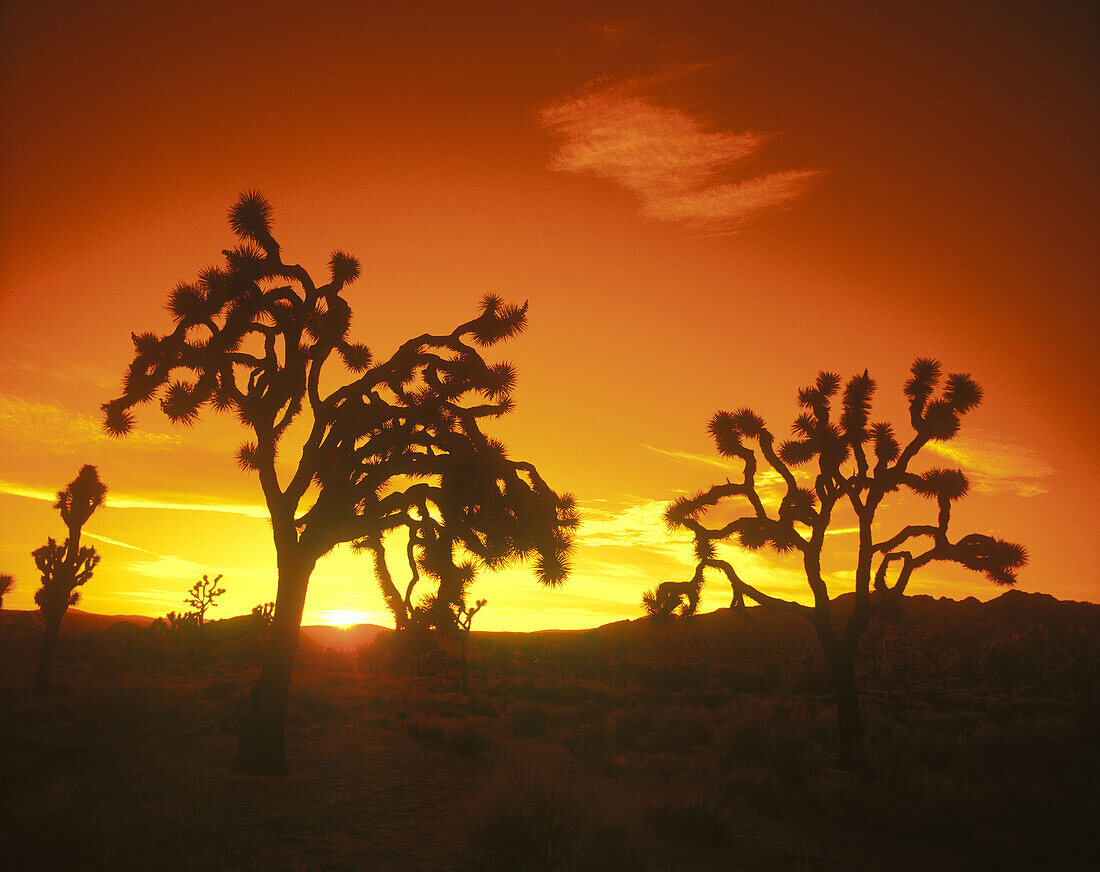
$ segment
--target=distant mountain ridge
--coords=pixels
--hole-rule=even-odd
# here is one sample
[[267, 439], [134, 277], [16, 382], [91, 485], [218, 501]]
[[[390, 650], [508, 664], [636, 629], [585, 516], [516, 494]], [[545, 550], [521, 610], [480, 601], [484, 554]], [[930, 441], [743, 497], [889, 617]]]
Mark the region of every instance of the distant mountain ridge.
[[[1049, 622], [1100, 622], [1100, 605], [1089, 602], [1063, 601], [1044, 593], [1031, 593], [1013, 589], [984, 603], [971, 596], [962, 600], [926, 595], [904, 597], [901, 612], [892, 622], [902, 625], [926, 625], [927, 629], [971, 634], [991, 625], [1012, 625], [1021, 629]], [[760, 606], [749, 606], [743, 619], [724, 608], [672, 623], [688, 636], [712, 635], [734, 620], [739, 635], [775, 642], [794, 634], [802, 636], [807, 623], [793, 616], [772, 612]], [[372, 642], [382, 633], [393, 632], [392, 628], [369, 623], [348, 626], [304, 625], [301, 629], [304, 642], [308, 645], [340, 651], [353, 651]], [[632, 637], [650, 635], [655, 625], [645, 617], [610, 622], [591, 629], [567, 630], [549, 629], [534, 631], [474, 631], [473, 636], [479, 638], [513, 638], [543, 636], [568, 637], [592, 633], [610, 639], [628, 640]], [[157, 619], [138, 615], [106, 615], [70, 608], [62, 625], [62, 635], [77, 636], [99, 632], [121, 624], [147, 627]], [[249, 614], [207, 621], [212, 628], [219, 625], [226, 631], [250, 619]], [[835, 598], [835, 617], [842, 617], [850, 610], [855, 594], [847, 593]], [[0, 609], [2, 615], [33, 613]]]

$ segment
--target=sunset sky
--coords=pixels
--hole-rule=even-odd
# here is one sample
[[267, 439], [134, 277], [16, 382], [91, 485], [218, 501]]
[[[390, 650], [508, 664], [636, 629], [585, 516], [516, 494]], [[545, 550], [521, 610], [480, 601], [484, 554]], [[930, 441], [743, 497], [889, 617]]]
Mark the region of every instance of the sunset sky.
[[[973, 486], [954, 517], [953, 536], [978, 531], [1025, 543], [1032, 557], [1019, 586], [1069, 599], [1100, 600], [1093, 546], [1098, 524], [1097, 464], [1098, 88], [1096, 14], [1088, 3], [1002, 2], [377, 3], [8, 1], [0, 13], [0, 568], [17, 576], [4, 607], [31, 608], [38, 578], [29, 552], [65, 530], [50, 502], [84, 463], [94, 463], [111, 492], [84, 530], [103, 558], [78, 607], [103, 613], [164, 615], [203, 573], [222, 574], [227, 593], [212, 618], [235, 615], [275, 596], [274, 550], [257, 480], [237, 469], [233, 450], [246, 436], [232, 419], [207, 413], [195, 428], [173, 428], [153, 406], [139, 409], [136, 433], [118, 441], [101, 434], [99, 404], [118, 395], [134, 332], [170, 330], [165, 297], [234, 244], [225, 213], [241, 190], [257, 188], [271, 200], [283, 256], [320, 276], [335, 247], [358, 255], [364, 274], [346, 295], [355, 313], [353, 336], [382, 356], [418, 332], [446, 332], [472, 316], [486, 291], [530, 304], [528, 331], [488, 355], [518, 364], [517, 411], [486, 428], [539, 468], [552, 487], [576, 493], [584, 516], [571, 578], [561, 590], [542, 590], [522, 567], [479, 579], [475, 593], [490, 600], [475, 622], [479, 629], [579, 628], [639, 615], [642, 589], [692, 574], [689, 537], [667, 533], [660, 516], [668, 500], [741, 473], [716, 454], [704, 429], [714, 410], [753, 406], [782, 437], [797, 413], [794, 393], [825, 368], [848, 376], [867, 368], [880, 384], [874, 416], [908, 430], [901, 388], [914, 357], [932, 356], [983, 384], [986, 401], [965, 419], [961, 437], [927, 450], [916, 467], [961, 465]], [[390, 621], [367, 561], [340, 549], [318, 564], [307, 601], [305, 622]], [[735, 557], [746, 579], [782, 596], [808, 597], [795, 563], [760, 552]], [[910, 584], [910, 592], [986, 599], [1001, 593], [977, 574], [932, 565]], [[850, 589], [853, 535], [831, 536], [826, 568], [835, 593]], [[895, 503], [890, 517], [934, 523], [934, 503]], [[730, 588], [715, 577], [704, 592], [703, 610], [729, 605]]]

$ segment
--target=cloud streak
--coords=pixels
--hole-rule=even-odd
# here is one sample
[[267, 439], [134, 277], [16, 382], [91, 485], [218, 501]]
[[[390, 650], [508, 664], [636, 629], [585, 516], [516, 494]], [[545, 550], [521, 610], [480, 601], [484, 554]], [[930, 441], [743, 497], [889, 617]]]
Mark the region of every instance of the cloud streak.
[[1052, 467], [1026, 449], [1013, 444], [972, 434], [963, 434], [948, 442], [930, 442], [927, 446], [929, 451], [956, 464], [964, 470], [975, 492], [989, 494], [1012, 494], [1024, 497], [1040, 495], [1049, 492], [1043, 480], [1055, 474]]
[[[183, 511], [204, 511], [238, 515], [255, 518], [270, 519], [267, 507], [258, 504], [238, 503], [187, 497], [173, 498], [162, 498], [123, 494], [110, 491], [105, 501], [104, 505], [110, 508], [132, 508]], [[11, 482], [0, 479], [0, 494], [4, 494], [53, 503], [57, 498], [56, 492]]]
[[[52, 404], [8, 396], [0, 396], [0, 441], [34, 446], [38, 450], [67, 452], [75, 446], [113, 444], [114, 440], [103, 432], [101, 420], [90, 415], [72, 412]], [[179, 436], [138, 431], [128, 436], [128, 443], [137, 446], [151, 448], [175, 446], [182, 441]]]
[[735, 468], [734, 463], [727, 457], [704, 455], [686, 451], [664, 449], [643, 443], [645, 448], [657, 454], [690, 464], [720, 469], [727, 472]]
[[590, 85], [582, 94], [552, 104], [537, 112], [539, 123], [561, 142], [551, 162], [552, 170], [589, 175], [612, 181], [639, 197], [642, 215], [658, 220], [683, 224], [700, 230], [729, 231], [759, 213], [789, 204], [806, 194], [818, 172], [813, 170], [790, 170], [754, 175], [740, 170], [747, 158], [757, 155], [771, 136], [752, 132], [737, 133], [712, 129], [699, 118], [681, 109], [659, 105], [643, 93], [644, 82], [634, 81], [607, 86]]

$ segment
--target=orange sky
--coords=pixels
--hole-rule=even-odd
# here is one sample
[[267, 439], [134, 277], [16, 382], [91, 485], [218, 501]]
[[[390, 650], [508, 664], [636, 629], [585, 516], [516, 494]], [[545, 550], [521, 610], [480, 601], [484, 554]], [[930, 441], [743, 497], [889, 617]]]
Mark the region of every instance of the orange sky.
[[[274, 597], [274, 555], [256, 481], [237, 470], [232, 449], [243, 437], [232, 422], [210, 416], [192, 430], [173, 430], [153, 409], [141, 409], [138, 434], [114, 443], [98, 433], [99, 404], [118, 394], [134, 331], [169, 329], [166, 292], [210, 264], [233, 242], [224, 215], [239, 190], [258, 187], [271, 199], [284, 256], [319, 271], [335, 247], [360, 257], [364, 276], [350, 292], [357, 338], [382, 354], [415, 332], [448, 330], [471, 316], [485, 291], [531, 303], [529, 331], [494, 352], [519, 364], [518, 410], [492, 429], [558, 488], [577, 493], [585, 514], [572, 578], [561, 591], [542, 591], [522, 569], [480, 579], [476, 592], [490, 601], [476, 621], [484, 629], [583, 627], [638, 614], [642, 589], [690, 575], [690, 546], [659, 523], [665, 502], [726, 476], [704, 430], [715, 409], [752, 405], [783, 435], [795, 415], [794, 392], [825, 368], [848, 375], [867, 367], [879, 382], [878, 415], [905, 424], [900, 388], [913, 357], [931, 355], [982, 383], [987, 398], [928, 465], [961, 464], [974, 483], [952, 532], [985, 532], [1026, 543], [1032, 555], [1020, 587], [1094, 601], [1100, 592], [1090, 546], [1097, 519], [1095, 293], [1097, 272], [1097, 20], [1088, 3], [399, 3], [182, 3], [175, 5], [35, 1], [0, 6], [0, 569], [18, 577], [5, 606], [29, 608], [38, 582], [29, 551], [63, 530], [48, 500], [89, 461], [112, 490], [85, 529], [104, 558], [80, 605], [98, 612], [165, 614], [202, 573], [224, 573], [226, 617]], [[367, 562], [338, 552], [318, 565], [307, 604], [307, 622], [344, 610], [387, 621]], [[984, 599], [1000, 593], [976, 575], [931, 567], [909, 589]], [[764, 589], [801, 596], [796, 567], [763, 553], [739, 560]], [[832, 547], [833, 590], [844, 590], [851, 540], [840, 534]], [[704, 609], [728, 604], [729, 589], [715, 581], [704, 594]], [[908, 506], [931, 520], [932, 504]]]

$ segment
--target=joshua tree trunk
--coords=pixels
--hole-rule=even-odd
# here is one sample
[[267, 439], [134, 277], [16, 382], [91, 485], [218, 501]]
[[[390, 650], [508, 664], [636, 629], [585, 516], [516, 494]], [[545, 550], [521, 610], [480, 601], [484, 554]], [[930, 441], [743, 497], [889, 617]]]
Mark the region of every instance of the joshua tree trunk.
[[467, 643], [468, 635], [464, 632], [460, 637], [459, 641], [460, 647], [461, 669], [461, 683], [463, 687], [467, 686], [468, 680], [467, 649]]
[[284, 739], [290, 683], [295, 659], [308, 583], [317, 558], [307, 558], [298, 547], [287, 556], [280, 555], [278, 591], [274, 615], [268, 639], [260, 677], [252, 693], [249, 707], [240, 724], [238, 751], [234, 766], [237, 770], [248, 774], [277, 776], [287, 774]]
[[858, 769], [863, 765], [864, 743], [864, 728], [860, 709], [855, 677], [855, 652], [844, 647], [833, 651], [828, 657], [830, 663], [834, 694], [838, 717], [839, 759], [839, 768], [846, 770]]
[[44, 694], [49, 688], [53, 664], [63, 612], [52, 611], [45, 621], [38, 660], [34, 687], [37, 694]]

